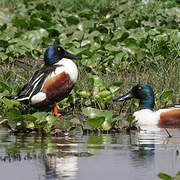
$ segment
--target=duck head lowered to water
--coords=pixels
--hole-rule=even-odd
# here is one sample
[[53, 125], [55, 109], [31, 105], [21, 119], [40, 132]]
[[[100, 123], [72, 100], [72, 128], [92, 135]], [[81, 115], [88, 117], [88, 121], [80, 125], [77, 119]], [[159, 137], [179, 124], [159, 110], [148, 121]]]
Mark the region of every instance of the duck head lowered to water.
[[152, 88], [148, 85], [146, 84], [142, 85], [138, 84], [139, 85], [134, 86], [129, 92], [122, 96], [115, 97], [113, 100], [115, 102], [124, 101], [133, 98], [135, 98], [139, 100], [139, 109], [141, 110], [135, 111], [133, 115], [137, 121], [137, 124], [140, 126], [144, 126], [149, 125], [147, 126], [156, 125], [160, 127], [180, 127], [180, 105], [173, 105], [172, 107], [160, 109], [156, 111], [153, 111], [153, 110], [155, 103], [154, 93]]
[[51, 45], [46, 50], [44, 55], [44, 59], [45, 65], [40, 69], [35, 72], [33, 76], [24, 86], [20, 91], [15, 98], [16, 99], [21, 102], [27, 104], [29, 104], [36, 107], [40, 107], [47, 106], [53, 104], [54, 104], [54, 113], [55, 117], [60, 115], [57, 110], [57, 106], [55, 102], [63, 100], [64, 98], [68, 96], [77, 80], [78, 76], [78, 70], [76, 65], [73, 61], [73, 60], [77, 60], [81, 58], [73, 55], [62, 48], [61, 46]]

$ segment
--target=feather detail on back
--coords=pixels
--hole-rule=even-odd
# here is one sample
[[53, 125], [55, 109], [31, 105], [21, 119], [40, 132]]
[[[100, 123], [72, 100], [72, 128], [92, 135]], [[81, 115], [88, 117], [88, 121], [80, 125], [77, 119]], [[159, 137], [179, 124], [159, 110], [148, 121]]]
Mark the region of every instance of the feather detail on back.
[[57, 66], [50, 66], [48, 67], [44, 66], [43, 68], [35, 72], [32, 78], [26, 83], [22, 89], [17, 95], [18, 96], [14, 99], [16, 99], [24, 103], [28, 103], [33, 95], [37, 94], [41, 89], [44, 82], [49, 74], [53, 72]]

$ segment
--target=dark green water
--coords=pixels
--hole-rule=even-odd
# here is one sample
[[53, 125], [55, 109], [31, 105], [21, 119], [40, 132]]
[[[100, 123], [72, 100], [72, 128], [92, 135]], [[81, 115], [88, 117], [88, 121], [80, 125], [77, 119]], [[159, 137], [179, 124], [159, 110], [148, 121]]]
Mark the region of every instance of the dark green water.
[[177, 152], [180, 151], [180, 130], [171, 130], [170, 132], [173, 136], [173, 138], [168, 138], [164, 130], [157, 129], [138, 132], [133, 132], [129, 135], [125, 134], [107, 135], [90, 135], [82, 136], [78, 135], [72, 138], [68, 137], [62, 138], [44, 138], [44, 139], [37, 137], [17, 137], [10, 135], [5, 131], [0, 130], [0, 177], [4, 180], [57, 180], [55, 179], [68, 180], [74, 179], [81, 180], [107, 180], [111, 179], [144, 180], [154, 180], [158, 179], [157, 174], [161, 172], [167, 173], [173, 176], [180, 170], [180, 154]]

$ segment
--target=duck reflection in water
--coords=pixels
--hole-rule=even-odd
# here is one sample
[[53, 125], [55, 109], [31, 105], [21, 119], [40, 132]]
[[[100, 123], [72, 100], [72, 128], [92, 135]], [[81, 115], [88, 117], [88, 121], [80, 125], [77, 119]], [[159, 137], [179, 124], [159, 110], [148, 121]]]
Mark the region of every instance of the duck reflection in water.
[[[5, 141], [2, 148], [2, 141], [1, 143], [0, 168], [1, 176], [4, 179], [50, 179], [54, 180], [59, 179], [63, 180], [64, 179], [68, 180], [71, 179], [75, 179], [78, 168], [78, 156], [74, 156], [72, 148], [69, 141], [64, 138], [55, 139], [51, 140], [47, 139], [25, 138], [20, 140], [19, 142], [19, 138], [9, 139], [9, 135]], [[12, 173], [8, 173], [8, 172], [13, 169]], [[22, 172], [22, 168], [18, 167], [24, 167]], [[9, 141], [11, 143], [9, 146]]]
[[133, 166], [135, 167], [139, 167], [138, 171], [143, 171], [138, 173], [142, 174], [144, 170], [149, 169], [149, 172], [147, 172], [151, 178], [154, 174], [159, 174], [160, 172], [164, 172], [173, 176], [179, 171], [179, 163], [180, 161], [178, 155], [179, 157], [180, 146], [179, 148], [180, 141], [179, 130], [177, 129], [168, 129], [173, 138], [169, 138], [163, 128], [147, 128], [146, 126], [146, 130], [141, 130], [138, 132], [134, 132], [131, 136], [131, 140], [132, 144], [135, 148], [136, 149], [132, 149], [132, 153], [130, 155], [131, 160], [132, 158]]
[[78, 171], [78, 157], [71, 156], [67, 156], [61, 157], [55, 156], [51, 157], [49, 155], [47, 159], [44, 159], [45, 171], [45, 177], [48, 179], [55, 179], [53, 178], [62, 179], [67, 179], [65, 180], [71, 179], [75, 179], [77, 171]]
[[53, 143], [56, 143], [57, 146], [56, 147], [57, 151], [56, 155], [50, 156], [52, 155], [47, 156], [47, 158], [43, 160], [43, 162], [45, 166], [45, 175], [47, 179], [53, 179], [55, 178], [64, 180], [63, 179], [69, 180], [70, 179], [75, 179], [78, 169], [78, 157], [73, 155], [72, 150], [72, 146], [68, 145], [70, 144], [69, 140], [68, 140], [64, 138], [54, 138], [56, 139], [52, 139]]

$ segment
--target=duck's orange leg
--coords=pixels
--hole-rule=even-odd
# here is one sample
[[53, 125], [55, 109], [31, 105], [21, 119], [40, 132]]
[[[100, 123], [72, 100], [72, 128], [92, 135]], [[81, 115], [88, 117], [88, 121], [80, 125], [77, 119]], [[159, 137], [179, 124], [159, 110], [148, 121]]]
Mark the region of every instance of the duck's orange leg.
[[58, 110], [56, 102], [54, 102], [54, 116], [58, 117], [62, 116], [60, 115], [62, 114], [58, 113]]

